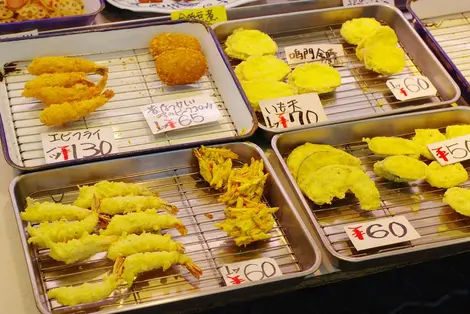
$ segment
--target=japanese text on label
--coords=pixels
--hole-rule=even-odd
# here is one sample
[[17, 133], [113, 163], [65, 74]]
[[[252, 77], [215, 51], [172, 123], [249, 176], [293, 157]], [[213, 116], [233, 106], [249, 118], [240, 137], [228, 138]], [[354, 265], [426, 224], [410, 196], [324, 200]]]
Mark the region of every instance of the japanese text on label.
[[227, 21], [227, 17], [226, 10], [224, 6], [214, 6], [212, 7], [195, 9], [191, 9], [179, 11], [171, 12], [171, 20], [187, 20], [194, 19], [202, 21], [210, 25], [217, 23], [223, 22]]
[[326, 121], [327, 119], [324, 109], [318, 96], [316, 93], [311, 93], [307, 94], [304, 94], [259, 101], [260, 108], [268, 128], [274, 128], [283, 129], [291, 127], [296, 127]]
[[105, 127], [101, 128], [98, 128], [61, 132], [42, 133], [41, 136], [45, 158], [47, 163], [52, 163], [71, 160], [94, 157], [103, 156], [118, 152], [117, 144], [116, 144], [113, 131], [111, 127]]
[[344, 52], [343, 48], [341, 44], [313, 44], [309, 45], [303, 45], [287, 47], [285, 49], [286, 59], [289, 64], [296, 64], [303, 63], [311, 61], [320, 61], [320, 63], [327, 64], [331, 66], [342, 66], [344, 63], [342, 59], [344, 56]]
[[428, 148], [438, 162], [442, 165], [446, 165], [455, 163], [470, 159], [470, 135], [466, 135], [464, 136], [458, 137], [444, 141], [427, 145]]
[[362, 223], [358, 223], [343, 227], [355, 247], [358, 251], [404, 242], [420, 238], [420, 236], [407, 219], [403, 216], [395, 216], [395, 217], [380, 219]]
[[170, 131], [178, 129], [190, 127], [219, 120], [222, 116], [216, 105], [210, 96], [203, 95], [168, 101], [142, 106], [140, 107], [153, 134], [156, 134]]
[[343, 6], [354, 6], [358, 5], [375, 4], [385, 4], [393, 6], [395, 5], [394, 0], [343, 0]]
[[407, 76], [409, 77], [389, 80], [386, 83], [386, 84], [396, 98], [401, 101], [413, 99], [423, 97], [429, 97], [437, 95], [437, 90], [429, 80], [429, 79], [423, 76]]
[[272, 258], [260, 258], [238, 263], [227, 264], [219, 268], [219, 270], [224, 279], [227, 286], [237, 285], [248, 282], [252, 282], [277, 277], [283, 275], [276, 261]]

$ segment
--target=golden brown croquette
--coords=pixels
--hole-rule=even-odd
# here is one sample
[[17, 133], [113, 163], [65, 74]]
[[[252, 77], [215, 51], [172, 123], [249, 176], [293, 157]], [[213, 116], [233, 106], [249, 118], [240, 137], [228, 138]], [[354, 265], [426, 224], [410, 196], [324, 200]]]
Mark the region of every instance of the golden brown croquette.
[[201, 47], [198, 41], [195, 37], [188, 35], [177, 33], [162, 33], [157, 35], [152, 39], [149, 47], [151, 55], [155, 58], [161, 54], [166, 51], [175, 49], [180, 48], [189, 48], [194, 50], [201, 51]]
[[159, 55], [156, 60], [156, 70], [158, 75], [163, 83], [170, 86], [189, 84], [197, 82], [207, 71], [207, 64], [206, 59], [200, 51], [186, 48], [179, 48], [172, 50], [166, 51]]

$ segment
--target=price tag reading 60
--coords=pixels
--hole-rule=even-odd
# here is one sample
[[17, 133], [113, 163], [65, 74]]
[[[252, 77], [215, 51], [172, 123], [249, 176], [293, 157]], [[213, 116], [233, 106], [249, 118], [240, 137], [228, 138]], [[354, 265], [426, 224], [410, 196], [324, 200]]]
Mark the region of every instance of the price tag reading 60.
[[431, 97], [436, 95], [437, 91], [436, 89], [429, 80], [429, 79], [423, 76], [407, 76], [407, 77], [388, 80], [386, 84], [393, 94], [395, 98], [402, 101], [414, 99], [424, 97]]
[[219, 270], [221, 273], [227, 286], [236, 285], [242, 284], [242, 283], [258, 281], [275, 277], [283, 275], [276, 261], [272, 258], [261, 258], [259, 259], [255, 259], [244, 262], [228, 264], [221, 267]]

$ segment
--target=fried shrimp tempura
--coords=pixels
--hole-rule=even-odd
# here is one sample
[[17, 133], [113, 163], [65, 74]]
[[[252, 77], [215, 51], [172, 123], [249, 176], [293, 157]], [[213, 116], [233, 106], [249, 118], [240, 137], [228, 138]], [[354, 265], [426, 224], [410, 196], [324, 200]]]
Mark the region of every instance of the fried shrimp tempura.
[[64, 205], [59, 203], [45, 202], [40, 203], [28, 197], [27, 199], [27, 206], [24, 212], [21, 212], [20, 215], [22, 220], [33, 222], [50, 222], [64, 219], [67, 220], [82, 220], [91, 214], [90, 210], [76, 206], [70, 205]]
[[134, 183], [116, 182], [112, 182], [104, 180], [97, 183], [91, 186], [79, 186], [79, 195], [73, 205], [85, 208], [89, 208], [92, 206], [94, 198], [95, 197], [99, 200], [106, 198], [109, 198], [121, 196], [153, 196], [157, 194], [147, 188]]
[[313, 63], [304, 64], [297, 67], [289, 74], [288, 79], [289, 83], [296, 88], [299, 94], [314, 92], [321, 94], [332, 92], [339, 86], [341, 85], [341, 76], [337, 70], [329, 65]]
[[121, 235], [125, 233], [129, 234], [154, 231], [159, 231], [165, 229], [175, 228], [180, 234], [185, 235], [187, 234], [187, 229], [181, 221], [174, 216], [163, 214], [158, 214], [156, 209], [149, 209], [144, 212], [135, 213], [131, 213], [124, 215], [117, 215], [112, 217], [106, 229], [101, 229], [99, 234], [106, 235]]
[[369, 148], [374, 154], [387, 156], [396, 155], [406, 155], [410, 157], [418, 159], [420, 155], [421, 151], [421, 147], [413, 141], [397, 137], [382, 137], [377, 137], [371, 138], [363, 138], [362, 140], [367, 143]]
[[381, 26], [372, 34], [362, 39], [356, 48], [356, 55], [359, 60], [363, 62], [363, 54], [364, 50], [374, 45], [379, 42], [384, 43], [391, 46], [396, 46], [398, 43], [398, 39], [394, 30], [388, 26]]
[[201, 51], [187, 48], [178, 48], [176, 49], [166, 51], [159, 55], [156, 61], [156, 71], [161, 81], [166, 85], [171, 86], [189, 84], [195, 83], [203, 77], [207, 71], [207, 61]]
[[221, 189], [227, 182], [232, 169], [232, 159], [237, 159], [238, 155], [232, 152], [231, 150], [223, 148], [217, 148], [201, 146], [199, 149], [192, 150], [198, 161], [200, 174], [210, 185], [212, 187], [216, 189]]
[[426, 145], [446, 140], [446, 137], [437, 129], [415, 129], [415, 136], [411, 140], [420, 146], [421, 156], [434, 161], [434, 158]]
[[268, 55], [264, 56], [254, 56], [250, 57], [235, 67], [235, 73], [240, 81], [248, 81], [262, 79], [266, 80], [281, 81], [290, 73], [291, 69], [287, 63], [273, 55]]
[[199, 41], [194, 37], [189, 35], [178, 33], [162, 33], [153, 37], [150, 43], [149, 48], [151, 55], [155, 58], [161, 54], [166, 51], [175, 49], [180, 48], [187, 48], [195, 50], [202, 52], [202, 50]]
[[360, 43], [364, 38], [373, 34], [381, 25], [378, 21], [373, 18], [356, 18], [343, 23], [340, 32], [341, 36], [350, 44], [356, 45]]
[[113, 215], [120, 214], [124, 214], [132, 212], [138, 212], [153, 208], [156, 209], [162, 209], [170, 213], [175, 214], [178, 212], [178, 208], [174, 205], [162, 199], [157, 196], [116, 196], [118, 197], [105, 198], [101, 200], [97, 200], [97, 210], [100, 214]]
[[103, 94], [90, 99], [79, 101], [71, 102], [67, 102], [59, 104], [54, 104], [46, 108], [41, 112], [40, 117], [40, 121], [44, 124], [48, 126], [60, 126], [68, 122], [77, 120], [93, 112], [97, 109], [102, 106], [106, 103], [114, 96], [114, 92], [110, 90], [106, 90]]
[[169, 234], [161, 235], [147, 233], [143, 233], [139, 235], [132, 234], [123, 236], [116, 242], [115, 242], [109, 247], [107, 257], [112, 260], [116, 260], [120, 256], [126, 257], [138, 253], [161, 251], [174, 251], [184, 253], [184, 245], [173, 240]]
[[254, 80], [252, 81], [242, 81], [241, 84], [246, 95], [254, 111], [260, 111], [259, 101], [274, 98], [278, 98], [296, 95], [298, 90], [293, 86], [284, 82], [273, 81], [267, 80]]
[[381, 177], [394, 182], [409, 182], [417, 180], [421, 180], [426, 177], [426, 173], [427, 165], [423, 162], [413, 158], [406, 156], [397, 155], [388, 157], [381, 161], [376, 162], [373, 167], [375, 173]]
[[46, 57], [35, 58], [32, 62], [27, 69], [31, 74], [35, 75], [39, 75], [47, 73], [57, 73], [74, 72], [95, 73], [99, 71], [107, 71], [107, 67], [100, 66], [93, 62], [85, 59], [80, 58], [76, 58], [61, 56], [50, 56]]
[[470, 190], [464, 188], [456, 187], [452, 187], [447, 190], [444, 195], [443, 202], [448, 205], [457, 212], [465, 216], [470, 216]]
[[228, 56], [235, 59], [246, 60], [251, 56], [274, 55], [278, 49], [276, 42], [268, 35], [258, 30], [251, 29], [251, 30], [240, 28], [235, 30], [230, 36], [228, 36], [225, 43], [226, 47], [225, 51]]
[[450, 188], [456, 186], [465, 182], [468, 180], [468, 173], [462, 165], [463, 164], [458, 163], [442, 166], [438, 162], [434, 161], [427, 167], [426, 173], [426, 180], [431, 186], [439, 188]]
[[184, 254], [174, 251], [170, 252], [155, 252], [139, 253], [131, 255], [125, 258], [123, 268], [124, 266], [122, 277], [127, 283], [129, 287], [131, 287], [137, 275], [149, 271], [157, 269], [161, 269], [164, 271], [168, 270], [173, 265], [180, 265], [185, 267], [194, 277], [199, 278], [202, 274], [202, 270], [193, 262], [191, 258]]
[[470, 125], [452, 125], [446, 127], [446, 138], [449, 139], [466, 135], [470, 134]]
[[36, 93], [41, 89], [47, 87], [71, 87], [75, 85], [80, 84], [86, 86], [94, 86], [95, 84], [86, 77], [85, 73], [81, 72], [72, 72], [70, 73], [49, 73], [43, 74], [37, 77], [26, 83], [23, 91], [22, 96], [27, 97], [36, 97]]

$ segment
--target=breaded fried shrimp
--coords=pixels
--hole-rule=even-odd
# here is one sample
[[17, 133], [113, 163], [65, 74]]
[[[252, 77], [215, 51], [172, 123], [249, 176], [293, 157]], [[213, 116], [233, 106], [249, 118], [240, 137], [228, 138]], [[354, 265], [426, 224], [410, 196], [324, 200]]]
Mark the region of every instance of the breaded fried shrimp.
[[46, 73], [54, 73], [75, 72], [94, 73], [100, 70], [104, 70], [107, 71], [106, 67], [100, 66], [93, 62], [85, 59], [79, 58], [75, 58], [63, 56], [47, 56], [45, 57], [35, 58], [32, 62], [27, 68], [28, 72], [34, 75], [40, 75]]

